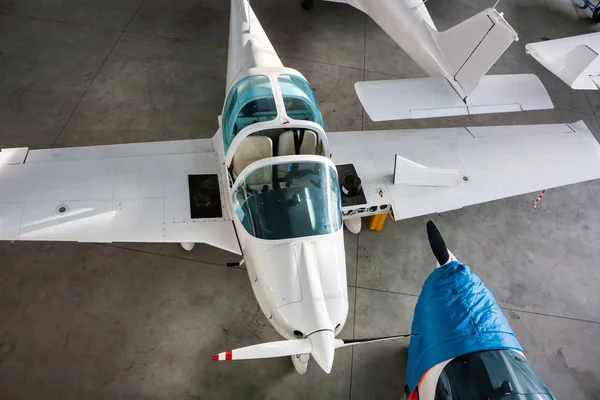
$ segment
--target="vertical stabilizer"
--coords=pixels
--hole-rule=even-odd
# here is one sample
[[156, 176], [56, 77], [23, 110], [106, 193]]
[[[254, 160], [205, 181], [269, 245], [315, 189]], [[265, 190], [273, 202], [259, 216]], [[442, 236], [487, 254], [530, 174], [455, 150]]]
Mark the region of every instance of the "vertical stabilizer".
[[487, 9], [450, 29], [443, 32], [438, 32], [430, 29], [431, 34], [448, 66], [455, 82], [450, 81], [460, 95], [464, 98], [473, 92], [482, 78], [512, 43], [518, 39], [518, 35], [495, 9]]

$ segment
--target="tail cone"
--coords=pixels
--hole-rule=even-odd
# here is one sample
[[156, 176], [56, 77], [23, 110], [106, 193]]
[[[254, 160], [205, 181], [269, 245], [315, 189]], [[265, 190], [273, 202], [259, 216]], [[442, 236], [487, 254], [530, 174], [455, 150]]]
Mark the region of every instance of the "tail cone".
[[329, 330], [325, 330], [316, 332], [308, 336], [308, 338], [312, 345], [312, 349], [311, 354], [319, 366], [328, 374], [330, 373], [333, 363], [335, 351], [335, 339], [333, 331]]

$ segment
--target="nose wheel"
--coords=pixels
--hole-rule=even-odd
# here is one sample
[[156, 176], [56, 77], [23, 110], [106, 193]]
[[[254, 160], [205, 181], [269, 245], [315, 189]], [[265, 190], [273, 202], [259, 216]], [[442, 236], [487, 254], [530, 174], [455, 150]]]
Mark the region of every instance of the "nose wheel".
[[303, 354], [301, 355], [293, 355], [291, 356], [292, 362], [296, 371], [297, 372], [302, 375], [306, 373], [308, 364], [310, 358], [310, 354]]
[[306, 10], [308, 10], [312, 8], [313, 4], [313, 0], [301, 0], [301, 6]]

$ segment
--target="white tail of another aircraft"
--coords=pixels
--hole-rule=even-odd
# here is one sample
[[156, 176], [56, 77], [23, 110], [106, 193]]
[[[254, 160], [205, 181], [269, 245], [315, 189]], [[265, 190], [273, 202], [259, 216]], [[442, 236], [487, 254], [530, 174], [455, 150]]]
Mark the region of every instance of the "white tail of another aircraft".
[[[370, 117], [375, 121], [411, 118], [420, 118], [467, 114], [545, 109], [553, 107], [548, 95], [539, 80], [533, 75], [507, 75], [494, 77], [481, 87], [480, 83], [485, 79], [485, 75], [512, 42], [518, 40], [518, 35], [496, 9], [487, 9], [446, 31], [438, 32], [422, 0], [326, 0], [350, 4], [368, 15], [432, 78], [397, 80], [393, 91], [388, 91], [389, 96], [371, 95], [376, 92], [381, 93], [381, 84], [377, 82], [359, 82], [356, 89], [362, 103]], [[397, 100], [410, 90], [410, 100], [406, 102]], [[423, 96], [418, 105], [414, 103], [415, 93]]]
[[600, 32], [593, 33], [527, 44], [525, 50], [541, 64], [572, 88], [582, 90], [596, 90], [600, 89]]

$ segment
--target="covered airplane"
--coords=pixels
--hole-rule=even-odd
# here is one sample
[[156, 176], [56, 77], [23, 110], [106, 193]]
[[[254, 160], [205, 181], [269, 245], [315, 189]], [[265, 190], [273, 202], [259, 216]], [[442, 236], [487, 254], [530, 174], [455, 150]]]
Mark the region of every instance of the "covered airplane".
[[426, 280], [415, 309], [408, 355], [407, 394], [409, 400], [501, 399], [522, 400], [551, 400], [555, 398], [527, 360], [519, 343], [490, 290], [468, 266], [460, 262], [447, 249], [442, 236], [433, 222], [429, 220], [427, 227], [430, 245], [438, 263], [437, 267]]
[[344, 221], [357, 233], [363, 216], [391, 212], [395, 220], [444, 211], [547, 188], [600, 178], [600, 146], [582, 122], [572, 124], [326, 133], [319, 105], [310, 85], [300, 72], [283, 66], [247, 0], [232, 0], [225, 100], [218, 122], [219, 128], [211, 139], [204, 139], [38, 150], [25, 148], [3, 149], [0, 153], [0, 240], [44, 240], [51, 241], [180, 243], [187, 250], [202, 242], [238, 254], [246, 267], [252, 289], [265, 317], [285, 340], [217, 353], [215, 360], [228, 360], [290, 356], [298, 372], [305, 372], [311, 356], [327, 374], [332, 368], [335, 349], [369, 341], [336, 339], [349, 315], [343, 228]]

